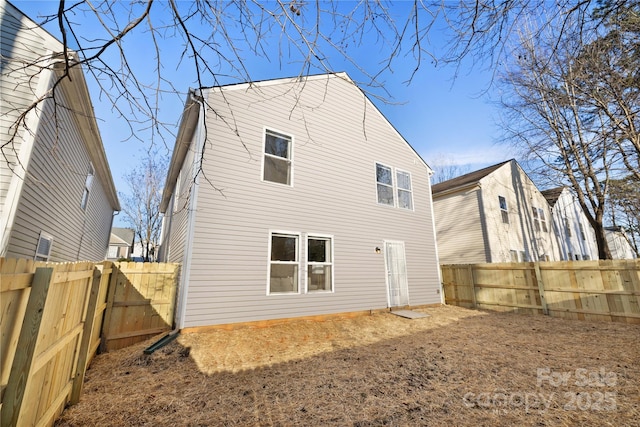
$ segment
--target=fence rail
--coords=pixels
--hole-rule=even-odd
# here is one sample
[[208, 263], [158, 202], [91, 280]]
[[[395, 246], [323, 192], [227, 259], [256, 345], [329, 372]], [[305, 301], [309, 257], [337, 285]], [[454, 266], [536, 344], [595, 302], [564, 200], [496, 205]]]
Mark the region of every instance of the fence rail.
[[[136, 335], [138, 330], [143, 331], [137, 339], [146, 339], [150, 330], [159, 331], [170, 329], [174, 303], [167, 303], [167, 308], [154, 303], [154, 299], [140, 296], [159, 294], [170, 301], [177, 286], [178, 264], [115, 264], [108, 262], [46, 263], [23, 259], [0, 259], [0, 358], [2, 371], [0, 376], [1, 426], [30, 425], [51, 425], [67, 403], [76, 404], [80, 397], [85, 371], [104, 338], [103, 318], [114, 318], [113, 307], [126, 306], [130, 300], [140, 309], [126, 312], [120, 322], [126, 324], [130, 333]], [[125, 295], [115, 305], [110, 296]], [[148, 280], [139, 280], [136, 275], [148, 275]], [[162, 319], [164, 326], [160, 328], [160, 321], [153, 322], [155, 318]], [[118, 348], [128, 343], [120, 342]]]
[[441, 266], [445, 300], [447, 304], [501, 311], [515, 311], [573, 319], [617, 321], [632, 323], [640, 323], [640, 260], [601, 260], [597, 261], [520, 263], [488, 264], [448, 265]]

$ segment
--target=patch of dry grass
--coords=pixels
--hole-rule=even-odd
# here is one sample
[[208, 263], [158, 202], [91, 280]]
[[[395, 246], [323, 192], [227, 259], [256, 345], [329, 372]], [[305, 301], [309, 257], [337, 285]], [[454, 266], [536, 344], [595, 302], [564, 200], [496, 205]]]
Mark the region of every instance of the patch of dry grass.
[[[431, 317], [409, 320], [386, 314], [322, 322], [295, 322], [258, 329], [217, 330], [180, 335], [176, 341], [146, 357], [141, 351], [153, 341], [96, 357], [88, 373], [81, 402], [65, 411], [56, 426], [116, 425], [157, 426], [281, 425], [286, 426], [336, 425], [341, 426], [414, 425], [499, 426], [640, 425], [640, 326], [627, 324], [563, 320], [546, 317], [481, 312], [448, 306], [421, 310]], [[552, 381], [538, 379], [538, 368], [545, 369]]]

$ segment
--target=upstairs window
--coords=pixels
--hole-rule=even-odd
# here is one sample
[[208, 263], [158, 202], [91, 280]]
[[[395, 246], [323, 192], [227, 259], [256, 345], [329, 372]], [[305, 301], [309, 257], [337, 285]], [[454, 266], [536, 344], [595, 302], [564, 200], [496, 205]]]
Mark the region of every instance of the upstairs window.
[[393, 206], [395, 205], [394, 199], [393, 176], [391, 167], [376, 163], [376, 170], [377, 192], [378, 203]]
[[572, 235], [570, 223], [568, 218], [566, 216], [564, 219], [566, 233], [567, 237], [572, 237]]
[[579, 223], [579, 228], [581, 236], [581, 238], [583, 241], [587, 241], [586, 240], [585, 230], [584, 227], [582, 223]]
[[264, 145], [263, 174], [263, 180], [292, 186], [292, 137], [269, 130], [266, 130]]
[[543, 232], [548, 232], [548, 229], [545, 214], [544, 210], [542, 208], [538, 208], [540, 224]]
[[81, 209], [85, 210], [87, 206], [91, 187], [93, 179], [95, 173], [92, 165], [90, 162], [88, 169], [87, 178], [86, 176], [85, 185], [81, 201]]
[[396, 169], [394, 175], [394, 168], [384, 165], [380, 163], [376, 163], [377, 202], [381, 204], [404, 209], [413, 210], [412, 186], [410, 173]]
[[407, 172], [397, 170], [396, 173], [398, 207], [411, 210], [413, 209], [412, 200], [411, 175]]
[[498, 196], [499, 200], [499, 205], [501, 212], [502, 222], [506, 224], [509, 224], [509, 217], [507, 203], [505, 197], [501, 196]]
[[535, 230], [539, 232], [540, 231], [548, 232], [544, 210], [540, 208], [533, 207], [532, 209], [533, 213], [534, 225]]
[[540, 231], [540, 225], [539, 221], [538, 208], [534, 207], [532, 208], [533, 214], [533, 219], [535, 231]]

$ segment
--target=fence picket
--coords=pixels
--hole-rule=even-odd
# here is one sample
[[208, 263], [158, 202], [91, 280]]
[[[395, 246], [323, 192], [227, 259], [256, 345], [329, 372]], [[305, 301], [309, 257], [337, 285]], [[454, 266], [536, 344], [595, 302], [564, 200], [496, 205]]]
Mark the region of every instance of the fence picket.
[[[541, 313], [552, 316], [573, 319], [620, 321], [631, 323], [640, 323], [640, 260], [609, 260], [597, 261], [483, 264], [465, 265], [441, 265], [446, 303], [468, 307], [469, 305], [503, 311], [508, 310]], [[524, 300], [519, 297], [525, 294]]]

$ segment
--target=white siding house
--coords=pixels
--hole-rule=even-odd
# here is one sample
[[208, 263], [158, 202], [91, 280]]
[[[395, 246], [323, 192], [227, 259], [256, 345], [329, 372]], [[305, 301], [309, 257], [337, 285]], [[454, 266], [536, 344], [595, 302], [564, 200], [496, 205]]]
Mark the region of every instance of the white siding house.
[[[8, 2], [0, 1], [2, 67], [1, 65], [0, 142], [3, 157], [0, 161], [0, 256], [54, 261], [101, 260], [105, 258], [109, 241], [113, 212], [120, 208], [94, 115], [82, 69], [78, 66], [71, 67], [68, 75], [55, 87], [55, 83], [64, 73], [64, 62], [60, 56], [63, 51], [63, 45]], [[77, 63], [77, 54], [68, 51], [71, 65]], [[45, 99], [34, 108], [28, 109], [37, 99]]]
[[636, 254], [628, 240], [625, 230], [621, 227], [605, 227], [605, 233], [612, 259], [636, 259]]
[[558, 250], [553, 231], [550, 208], [545, 198], [514, 159], [437, 184], [432, 187], [439, 257], [442, 264], [552, 260], [558, 260]]
[[598, 259], [598, 251], [595, 234], [592, 227], [577, 200], [572, 194], [566, 186], [542, 191], [550, 206], [552, 211], [554, 232], [556, 237], [560, 253], [560, 260], [593, 260]]
[[345, 73], [224, 86], [191, 93], [185, 107], [160, 209], [165, 214], [160, 259], [183, 263], [176, 322], [179, 328], [369, 310], [389, 307], [441, 304], [438, 258], [436, 252], [430, 186], [430, 169]]

